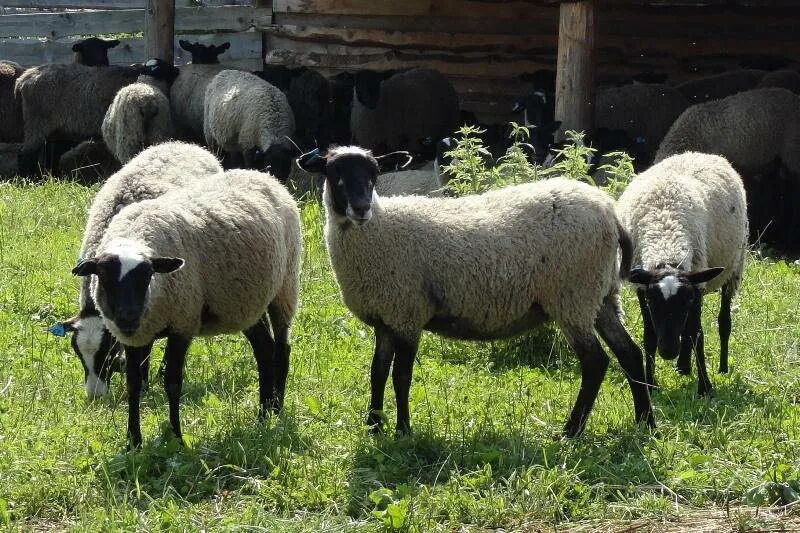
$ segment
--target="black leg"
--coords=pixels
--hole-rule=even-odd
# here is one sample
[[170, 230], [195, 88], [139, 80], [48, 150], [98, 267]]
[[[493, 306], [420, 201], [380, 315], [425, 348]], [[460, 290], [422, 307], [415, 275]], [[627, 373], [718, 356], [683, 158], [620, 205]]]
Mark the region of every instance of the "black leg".
[[130, 446], [135, 448], [141, 446], [142, 440], [140, 421], [140, 399], [142, 384], [142, 370], [141, 366], [144, 360], [148, 357], [152, 347], [152, 343], [142, 347], [135, 347], [125, 346], [125, 352], [127, 357], [126, 372], [126, 378], [128, 393], [128, 408], [129, 408], [127, 433], [129, 440]]
[[579, 359], [581, 367], [581, 386], [574, 406], [563, 431], [565, 437], [575, 437], [581, 434], [595, 401], [606, 372], [609, 362], [608, 358], [593, 332], [586, 332], [564, 327], [562, 329]]
[[370, 407], [366, 423], [375, 432], [382, 432], [382, 420], [378, 412], [383, 411], [384, 395], [385, 388], [395, 351], [395, 342], [394, 335], [385, 326], [375, 327], [376, 344], [371, 366], [370, 378], [371, 392]]
[[698, 393], [701, 397], [707, 394], [713, 394], [713, 387], [708, 376], [704, 354], [704, 341], [701, 320], [702, 300], [702, 296], [699, 291], [693, 303], [687, 320], [687, 324], [690, 328], [690, 333], [691, 345], [694, 346], [696, 358], [696, 364], [698, 376]]
[[397, 416], [396, 433], [400, 435], [411, 433], [409, 405], [409, 396], [412, 379], [413, 365], [417, 350], [418, 340], [413, 342], [397, 339], [395, 351], [395, 356], [392, 371], [393, 386], [396, 398], [397, 412]]
[[20, 176], [31, 177], [36, 174], [38, 163], [38, 153], [42, 146], [38, 146], [29, 150], [21, 149], [18, 153], [18, 172]]
[[646, 294], [644, 290], [637, 290], [637, 295], [639, 302], [643, 320], [644, 336], [643, 340], [645, 352], [645, 373], [646, 381], [652, 388], [656, 388], [657, 384], [654, 375], [655, 359], [655, 355], [657, 344], [657, 338], [651, 315], [646, 300]]
[[174, 335], [170, 335], [167, 340], [164, 358], [166, 362], [164, 378], [164, 386], [169, 405], [169, 417], [171, 425], [176, 436], [180, 440], [182, 440], [182, 435], [179, 414], [179, 407], [183, 376], [183, 370], [186, 354], [192, 340]]
[[731, 308], [732, 294], [727, 285], [722, 288], [721, 299], [721, 305], [718, 317], [718, 327], [719, 331], [721, 352], [720, 351], [719, 373], [728, 373], [729, 340], [731, 332], [732, 321], [731, 320]]
[[141, 370], [142, 380], [142, 392], [145, 392], [149, 390], [149, 376], [150, 362], [152, 354], [151, 352], [147, 357], [145, 357], [140, 366]]
[[277, 406], [275, 402], [273, 370], [273, 356], [275, 349], [275, 345], [269, 330], [268, 318], [264, 315], [259, 321], [248, 329], [244, 333], [251, 345], [256, 362], [259, 376], [259, 419], [264, 419], [267, 408], [277, 412]]
[[275, 338], [274, 369], [275, 393], [278, 404], [278, 409], [281, 409], [283, 405], [290, 363], [291, 348], [288, 337], [289, 333], [289, 323], [285, 317], [285, 312], [282, 312], [279, 306], [274, 302], [269, 305], [268, 310]]
[[617, 358], [630, 386], [634, 403], [635, 419], [639, 423], [643, 422], [652, 428], [656, 427], [650, 399], [649, 389], [645, 380], [645, 374], [642, 362], [642, 353], [620, 321], [613, 303], [607, 298], [598, 315], [595, 328]]

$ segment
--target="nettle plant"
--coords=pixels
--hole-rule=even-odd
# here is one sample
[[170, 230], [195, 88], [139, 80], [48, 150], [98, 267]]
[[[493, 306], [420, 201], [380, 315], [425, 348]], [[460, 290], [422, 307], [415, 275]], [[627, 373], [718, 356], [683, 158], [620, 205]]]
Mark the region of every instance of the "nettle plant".
[[[564, 147], [553, 151], [552, 165], [546, 168], [528, 160], [523, 146], [530, 137], [529, 129], [511, 121], [510, 144], [505, 154], [494, 160], [490, 151], [484, 146], [481, 136], [486, 131], [473, 126], [464, 126], [458, 131], [456, 147], [445, 155], [452, 156], [452, 163], [442, 168], [449, 178], [444, 188], [456, 196], [479, 193], [513, 184], [523, 183], [556, 176], [582, 180], [603, 189], [615, 198], [619, 197], [634, 176], [633, 159], [625, 152], [617, 151], [604, 154], [601, 158], [604, 164], [594, 167], [591, 162], [596, 158], [596, 149], [584, 143], [585, 133], [568, 130], [565, 134], [566, 141]], [[600, 186], [592, 176], [595, 171], [603, 171], [604, 183]]]

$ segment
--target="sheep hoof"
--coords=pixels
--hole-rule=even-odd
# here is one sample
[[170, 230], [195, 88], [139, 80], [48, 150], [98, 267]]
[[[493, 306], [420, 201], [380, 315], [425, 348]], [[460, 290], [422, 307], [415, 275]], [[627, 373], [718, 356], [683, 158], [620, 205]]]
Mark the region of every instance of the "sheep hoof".
[[412, 432], [410, 426], [406, 424], [405, 424], [397, 426], [395, 433], [395, 438], [400, 438], [410, 436]]
[[383, 433], [383, 420], [381, 416], [378, 412], [370, 412], [367, 418], [366, 423], [369, 428], [370, 433], [374, 435], [378, 435]]
[[716, 397], [715, 389], [709, 385], [704, 387], [702, 386], [698, 387], [698, 395], [701, 397], [705, 397], [710, 399]]
[[691, 375], [691, 366], [678, 365], [676, 368], [677, 373], [684, 376], [688, 376]]

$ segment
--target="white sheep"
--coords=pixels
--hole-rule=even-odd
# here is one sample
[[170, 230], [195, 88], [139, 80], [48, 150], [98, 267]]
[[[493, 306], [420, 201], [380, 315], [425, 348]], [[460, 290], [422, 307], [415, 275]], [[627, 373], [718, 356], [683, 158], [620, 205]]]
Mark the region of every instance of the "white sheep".
[[612, 199], [600, 190], [579, 182], [557, 178], [461, 198], [379, 197], [372, 188], [380, 166], [396, 162], [397, 153], [376, 158], [361, 147], [338, 147], [323, 157], [310, 153], [300, 159], [302, 167], [326, 173], [324, 200], [326, 215], [325, 238], [332, 265], [345, 305], [360, 319], [375, 329], [376, 345], [371, 374], [372, 395], [367, 423], [379, 428], [386, 380], [394, 358], [393, 380], [397, 402], [397, 431], [410, 431], [408, 399], [413, 363], [423, 329], [453, 338], [489, 340], [520, 334], [549, 319], [558, 323], [581, 361], [582, 379], [578, 399], [563, 431], [568, 437], [581, 433], [606, 371], [609, 360], [595, 336], [595, 328], [608, 343], [626, 373], [633, 394], [636, 420], [655, 426], [639, 350], [619, 320], [617, 293], [621, 275], [617, 255], [622, 248], [622, 272], [629, 273], [631, 243], [617, 220]]
[[135, 83], [126, 86], [119, 90], [107, 111], [101, 129], [104, 142], [120, 163], [124, 164], [146, 147], [167, 141], [174, 136], [169, 99], [169, 86], [178, 74], [178, 69], [162, 60], [154, 59], [146, 62], [144, 72]]
[[142, 379], [140, 365], [148, 358], [155, 339], [166, 336], [165, 365], [165, 389], [169, 401], [170, 421], [177, 437], [181, 437], [179, 406], [184, 359], [193, 337], [243, 331], [252, 346], [258, 366], [260, 389], [260, 415], [269, 407], [277, 411], [282, 404], [289, 363], [288, 331], [298, 304], [299, 277], [302, 242], [298, 207], [288, 191], [273, 177], [258, 172], [239, 170], [226, 173], [224, 180], [208, 180], [202, 190], [184, 188], [171, 191], [157, 198], [129, 205], [113, 218], [94, 256], [86, 257], [72, 270], [78, 276], [91, 276], [92, 295], [108, 329], [125, 346], [129, 405], [128, 434], [134, 447], [140, 445], [139, 397]]
[[230, 155], [241, 156], [247, 168], [270, 168], [272, 174], [283, 180], [287, 178], [295, 150], [290, 139], [295, 127], [294, 116], [286, 96], [277, 88], [252, 73], [233, 70], [224, 70], [215, 76], [207, 86], [204, 107], [204, 132], [206, 141], [210, 147], [220, 149]]
[[[207, 178], [223, 179], [223, 170], [218, 160], [209, 152], [199, 146], [177, 142], [169, 142], [145, 149], [105, 182], [94, 198], [89, 210], [78, 259], [94, 257], [102, 238], [115, 215], [126, 206], [143, 200], [155, 198], [171, 190], [191, 184], [195, 186]], [[83, 278], [80, 285], [79, 308], [77, 315], [55, 326], [50, 330], [59, 335], [73, 332], [72, 345], [83, 365], [85, 373], [84, 385], [89, 398], [106, 395], [108, 387], [110, 375], [118, 349], [116, 341], [104, 326], [90, 289], [90, 278]]]
[[656, 347], [664, 359], [678, 358], [678, 371], [684, 374], [691, 373], [691, 351], [695, 350], [698, 375], [698, 394], [712, 394], [713, 387], [707, 375], [701, 321], [702, 295], [722, 289], [722, 301], [718, 319], [721, 349], [719, 372], [728, 372], [728, 344], [731, 328], [731, 302], [739, 287], [743, 274], [747, 247], [748, 225], [745, 193], [741, 178], [722, 156], [689, 152], [667, 158], [636, 177], [618, 200], [617, 214], [633, 240], [635, 269], [630, 279], [636, 285], [645, 329], [644, 336], [647, 382], [654, 387], [654, 358]]

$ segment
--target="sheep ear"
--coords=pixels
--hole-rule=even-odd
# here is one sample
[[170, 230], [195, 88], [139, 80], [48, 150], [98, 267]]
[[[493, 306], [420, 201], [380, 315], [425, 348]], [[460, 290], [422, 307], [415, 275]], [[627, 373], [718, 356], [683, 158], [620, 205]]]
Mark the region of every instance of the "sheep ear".
[[189, 41], [185, 40], [179, 40], [179, 47], [186, 51], [191, 52], [193, 51], [194, 47]]
[[58, 337], [65, 337], [68, 333], [78, 331], [77, 322], [79, 321], [78, 317], [73, 317], [63, 322], [59, 322], [54, 324], [48, 328], [48, 332]]
[[222, 44], [215, 47], [215, 48], [217, 55], [219, 55], [230, 48], [230, 42], [226, 42]]
[[724, 271], [724, 267], [715, 267], [711, 268], [695, 271], [686, 274], [686, 278], [693, 284], [705, 283], [712, 280], [718, 276]]
[[83, 41], [73, 44], [72, 49], [73, 52], [81, 52], [83, 47]]
[[97, 274], [97, 260], [93, 258], [81, 260], [72, 270], [72, 274], [79, 276], [87, 276], [93, 274]]
[[303, 170], [310, 173], [322, 173], [325, 171], [327, 163], [327, 159], [321, 155], [319, 149], [316, 148], [302, 155], [296, 160], [298, 166]]
[[154, 272], [161, 273], [169, 273], [178, 270], [184, 266], [185, 262], [182, 258], [160, 257], [151, 259], [151, 261]]
[[631, 283], [644, 287], [648, 286], [654, 282], [656, 278], [656, 276], [653, 272], [645, 270], [640, 266], [632, 269], [628, 278]]
[[403, 151], [396, 151], [375, 158], [378, 163], [381, 172], [386, 172], [405, 169], [410, 164], [413, 159], [409, 152]]
[[120, 44], [120, 41], [115, 39], [116, 40], [111, 40], [105, 41], [105, 45], [106, 49], [114, 48]]

